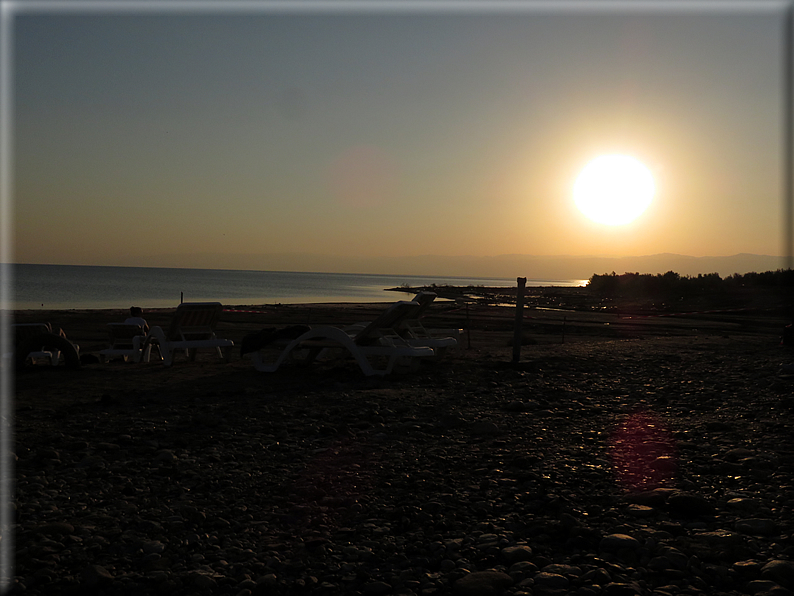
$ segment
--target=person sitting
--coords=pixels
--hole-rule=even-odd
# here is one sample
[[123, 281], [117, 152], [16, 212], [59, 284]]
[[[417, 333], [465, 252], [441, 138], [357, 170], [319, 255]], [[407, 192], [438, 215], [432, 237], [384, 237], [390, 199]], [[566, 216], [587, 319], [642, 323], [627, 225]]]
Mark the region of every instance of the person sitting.
[[143, 312], [140, 307], [132, 306], [130, 309], [130, 316], [123, 322], [126, 324], [133, 324], [141, 326], [145, 334], [149, 332], [149, 326], [147, 322], [143, 317]]

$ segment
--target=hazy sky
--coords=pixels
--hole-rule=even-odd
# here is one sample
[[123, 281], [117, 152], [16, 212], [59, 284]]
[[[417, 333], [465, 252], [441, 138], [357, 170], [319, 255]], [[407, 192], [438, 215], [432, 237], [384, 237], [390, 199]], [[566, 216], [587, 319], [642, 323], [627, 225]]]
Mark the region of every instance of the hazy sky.
[[[315, 253], [340, 256], [483, 255], [645, 255], [665, 252], [692, 255], [783, 254], [783, 3], [690, 3], [682, 1], [629, 10], [626, 4], [504, 5], [441, 3], [400, 8], [376, 2], [298, 9], [299, 4], [252, 4], [232, 10], [221, 3], [187, 4], [169, 11], [133, 4], [124, 12], [101, 10], [65, 11], [46, 4], [18, 4], [13, 23], [15, 261], [65, 264], [214, 266], [219, 255], [242, 268], [278, 269], [273, 253]], [[658, 191], [649, 209], [632, 224], [614, 228], [588, 221], [575, 207], [571, 192], [576, 174], [593, 158], [606, 153], [632, 154], [654, 173]]]

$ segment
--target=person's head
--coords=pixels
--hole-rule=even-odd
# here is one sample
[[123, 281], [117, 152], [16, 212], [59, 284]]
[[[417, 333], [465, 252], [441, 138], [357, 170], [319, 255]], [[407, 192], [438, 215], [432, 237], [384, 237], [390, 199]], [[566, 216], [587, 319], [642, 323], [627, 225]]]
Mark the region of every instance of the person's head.
[[143, 314], [143, 310], [139, 307], [134, 306], [130, 307], [130, 313], [131, 317], [141, 317]]

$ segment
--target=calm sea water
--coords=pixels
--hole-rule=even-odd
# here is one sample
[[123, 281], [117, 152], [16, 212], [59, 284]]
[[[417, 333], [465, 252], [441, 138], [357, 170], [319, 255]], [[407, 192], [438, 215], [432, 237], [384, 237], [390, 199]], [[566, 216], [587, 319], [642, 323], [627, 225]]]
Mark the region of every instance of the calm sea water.
[[[386, 302], [403, 298], [406, 294], [383, 291], [404, 284], [415, 286], [435, 284], [452, 285], [515, 286], [516, 279], [440, 277], [427, 276], [253, 271], [158, 268], [19, 264], [13, 266], [12, 295], [11, 309], [42, 309], [127, 308], [132, 305], [148, 308], [172, 307], [179, 304], [181, 294], [186, 302], [219, 301], [227, 305], [250, 305], [331, 302]], [[584, 280], [527, 280], [527, 286], [575, 286], [584, 284]]]

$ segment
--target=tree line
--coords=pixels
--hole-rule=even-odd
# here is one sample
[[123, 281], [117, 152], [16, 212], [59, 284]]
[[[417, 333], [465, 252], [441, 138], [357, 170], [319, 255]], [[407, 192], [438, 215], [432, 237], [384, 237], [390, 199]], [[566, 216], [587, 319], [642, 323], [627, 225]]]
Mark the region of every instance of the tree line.
[[589, 281], [588, 288], [594, 294], [603, 297], [631, 296], [636, 297], [688, 297], [754, 289], [775, 290], [794, 288], [794, 269], [779, 269], [760, 273], [752, 272], [741, 274], [735, 273], [723, 279], [716, 273], [700, 274], [696, 276], [684, 276], [672, 271], [657, 275], [634, 273], [593, 275]]

